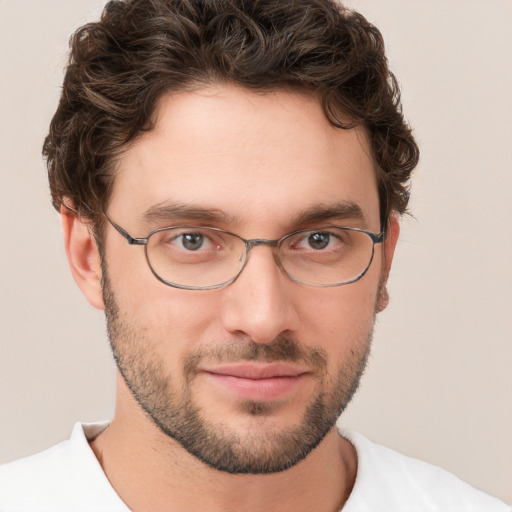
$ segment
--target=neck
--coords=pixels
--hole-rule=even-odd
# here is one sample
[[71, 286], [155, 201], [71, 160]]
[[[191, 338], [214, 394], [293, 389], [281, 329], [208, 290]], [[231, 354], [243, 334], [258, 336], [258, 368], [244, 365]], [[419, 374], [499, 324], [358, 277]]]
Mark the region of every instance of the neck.
[[179, 443], [163, 434], [141, 411], [131, 396], [121, 393], [118, 398], [115, 418], [107, 429], [91, 442], [91, 446], [113, 487], [131, 510], [149, 512], [171, 508], [176, 511], [191, 512], [208, 510], [212, 512], [222, 511], [253, 512], [262, 510], [335, 512], [340, 510], [350, 494], [356, 475], [357, 458], [353, 446], [338, 434], [334, 427], [317, 447], [305, 459], [286, 471], [265, 475], [233, 475], [210, 468], [183, 449]]

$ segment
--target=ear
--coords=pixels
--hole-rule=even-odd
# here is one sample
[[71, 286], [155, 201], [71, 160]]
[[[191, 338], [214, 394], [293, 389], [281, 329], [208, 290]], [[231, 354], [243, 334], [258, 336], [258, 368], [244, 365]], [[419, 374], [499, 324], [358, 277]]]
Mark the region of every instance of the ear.
[[77, 213], [62, 205], [60, 211], [65, 245], [65, 249], [72, 274], [75, 281], [91, 305], [98, 309], [104, 310], [104, 305], [101, 284], [101, 278], [102, 276], [100, 255], [90, 227], [87, 223], [80, 218]]
[[381, 277], [376, 307], [376, 311], [379, 312], [383, 311], [387, 306], [389, 302], [389, 295], [387, 289], [387, 282], [389, 275], [400, 230], [398, 215], [393, 213], [390, 217], [386, 231], [386, 238], [383, 247], [383, 251]]

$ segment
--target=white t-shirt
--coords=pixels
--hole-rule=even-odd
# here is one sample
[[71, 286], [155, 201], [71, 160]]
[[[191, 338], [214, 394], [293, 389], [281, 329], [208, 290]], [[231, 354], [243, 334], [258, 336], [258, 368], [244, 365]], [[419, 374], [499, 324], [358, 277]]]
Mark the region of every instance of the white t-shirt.
[[[70, 439], [38, 454], [0, 466], [0, 512], [129, 512], [128, 508], [113, 489], [88, 443], [106, 427], [107, 423], [85, 424], [76, 423]], [[342, 512], [511, 512], [511, 508], [500, 501], [468, 485], [447, 471], [415, 459], [409, 458], [389, 449], [371, 442], [360, 434], [344, 430], [340, 433], [356, 447], [358, 460], [357, 476], [353, 490]]]

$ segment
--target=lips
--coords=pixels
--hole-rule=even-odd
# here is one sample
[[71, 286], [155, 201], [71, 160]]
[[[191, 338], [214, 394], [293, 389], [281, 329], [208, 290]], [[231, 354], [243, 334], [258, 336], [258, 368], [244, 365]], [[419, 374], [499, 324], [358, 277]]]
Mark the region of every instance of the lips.
[[284, 363], [257, 364], [251, 363], [240, 363], [240, 364], [216, 366], [203, 369], [200, 373], [212, 384], [219, 387], [230, 394], [246, 400], [263, 401], [274, 400], [285, 396], [297, 388], [302, 381], [309, 373], [307, 369]]
[[210, 373], [218, 375], [224, 375], [248, 379], [252, 379], [257, 380], [262, 379], [284, 377], [297, 377], [302, 374], [307, 373], [306, 369], [295, 367], [291, 365], [282, 363], [260, 364], [241, 363], [241, 364], [212, 367], [205, 370]]

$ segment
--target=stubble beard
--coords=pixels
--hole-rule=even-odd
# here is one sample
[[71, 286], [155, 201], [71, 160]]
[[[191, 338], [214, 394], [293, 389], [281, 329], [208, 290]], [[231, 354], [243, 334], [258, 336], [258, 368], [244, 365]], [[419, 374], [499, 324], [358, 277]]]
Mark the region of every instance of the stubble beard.
[[[133, 396], [151, 421], [166, 435], [178, 442], [188, 452], [212, 468], [232, 474], [269, 474], [283, 471], [297, 464], [316, 448], [332, 428], [353, 397], [366, 367], [371, 345], [373, 325], [369, 328], [365, 339], [351, 345], [359, 348], [351, 351], [351, 359], [344, 362], [335, 377], [327, 376], [327, 356], [321, 348], [307, 346], [290, 337], [279, 337], [267, 344], [259, 344], [247, 339], [239, 340], [189, 354], [183, 365], [183, 383], [180, 389], [176, 378], [168, 374], [157, 354], [151, 352], [151, 339], [120, 310], [109, 280], [106, 266], [104, 263], [102, 284], [108, 336], [116, 365]], [[307, 407], [299, 425], [279, 429], [271, 428], [237, 431], [228, 424], [214, 423], [208, 420], [208, 411], [202, 411], [194, 401], [191, 388], [198, 364], [206, 358], [225, 362], [248, 361], [271, 362], [275, 361], [302, 362], [312, 369], [322, 385]], [[275, 403], [271, 402], [244, 401], [240, 404], [239, 411], [256, 419], [272, 415]]]

